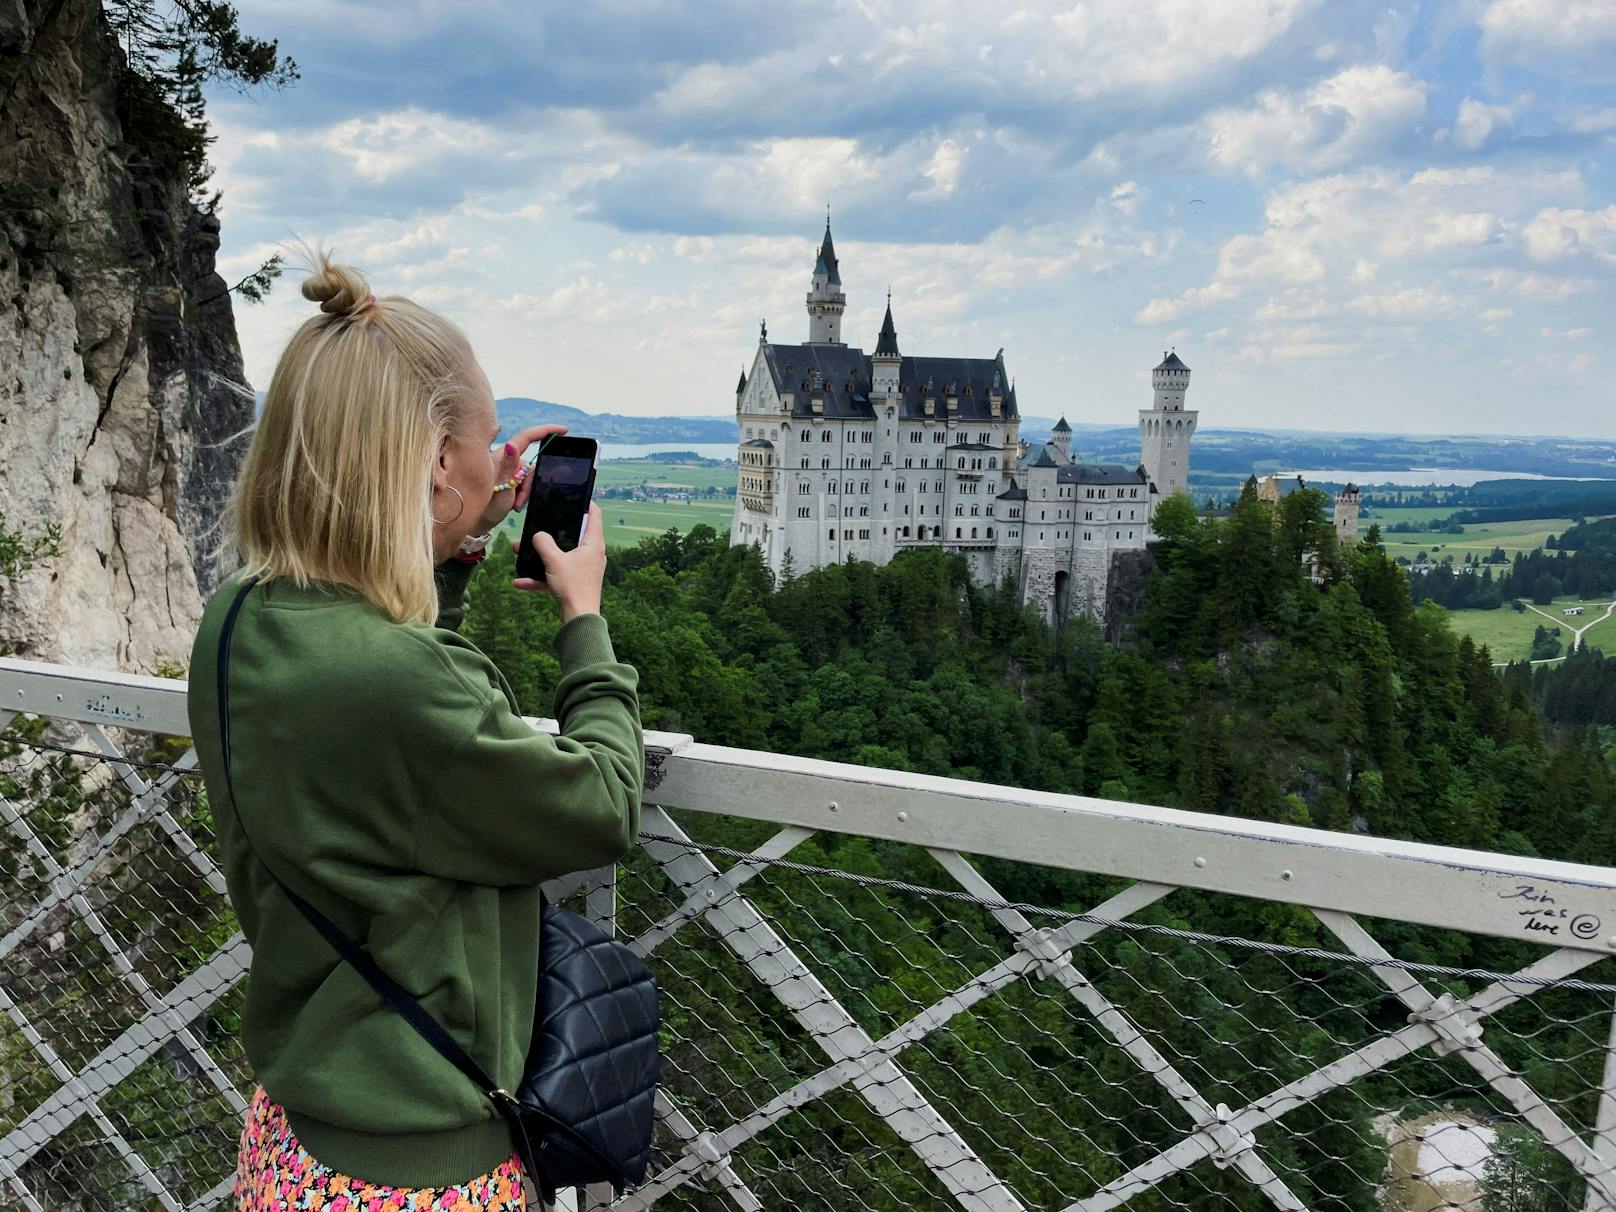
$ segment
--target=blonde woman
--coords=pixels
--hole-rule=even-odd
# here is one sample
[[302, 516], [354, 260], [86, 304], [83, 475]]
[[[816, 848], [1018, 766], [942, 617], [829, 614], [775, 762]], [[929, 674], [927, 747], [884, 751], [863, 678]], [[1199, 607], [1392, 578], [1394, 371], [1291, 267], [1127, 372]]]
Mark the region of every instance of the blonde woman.
[[[282, 882], [361, 944], [506, 1089], [518, 1088], [531, 1036], [538, 978], [541, 880], [617, 860], [638, 835], [644, 758], [634, 669], [616, 660], [600, 607], [605, 558], [598, 507], [577, 550], [562, 553], [547, 534], [534, 537], [548, 580], [516, 584], [555, 595], [563, 622], [555, 641], [561, 674], [553, 705], [560, 736], [533, 732], [496, 666], [457, 632], [465, 590], [494, 528], [526, 500], [520, 454], [559, 426], [534, 427], [499, 447], [492, 393], [463, 333], [446, 319], [399, 296], [373, 297], [362, 274], [320, 255], [301, 292], [321, 309], [292, 336], [275, 369], [231, 507], [231, 530], [242, 564], [209, 601], [192, 656], [189, 710], [230, 896], [253, 954], [241, 1016], [242, 1042], [258, 1081], [239, 1147], [236, 1198], [239, 1208], [379, 1212], [422, 1208], [493, 1212], [524, 1207], [521, 1165], [491, 1101], [415, 1032], [302, 916]], [[249, 578], [233, 627], [228, 668], [229, 766], [220, 736], [217, 653], [221, 624]]]

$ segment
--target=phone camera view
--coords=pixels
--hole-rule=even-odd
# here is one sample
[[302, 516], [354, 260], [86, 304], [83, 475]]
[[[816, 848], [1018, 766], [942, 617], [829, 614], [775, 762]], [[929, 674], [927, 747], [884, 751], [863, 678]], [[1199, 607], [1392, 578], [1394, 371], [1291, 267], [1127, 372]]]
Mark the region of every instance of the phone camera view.
[[582, 520], [587, 512], [593, 463], [588, 459], [545, 455], [539, 459], [535, 486], [537, 518], [534, 529], [548, 532], [555, 538], [559, 547], [566, 551], [576, 547], [579, 541]]
[[546, 580], [543, 562], [533, 547], [532, 538], [540, 530], [552, 536], [560, 550], [574, 550], [582, 540], [594, 485], [598, 447], [594, 441], [585, 439], [559, 438], [539, 455], [533, 469], [533, 487], [528, 506], [517, 563], [517, 576]]

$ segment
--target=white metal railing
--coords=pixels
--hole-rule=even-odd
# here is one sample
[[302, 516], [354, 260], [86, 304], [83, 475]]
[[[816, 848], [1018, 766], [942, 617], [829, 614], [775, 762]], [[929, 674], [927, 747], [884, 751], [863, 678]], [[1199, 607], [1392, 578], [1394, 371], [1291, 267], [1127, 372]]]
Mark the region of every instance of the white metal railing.
[[[1616, 871], [818, 761], [652, 733], [641, 854], [614, 869], [571, 876], [549, 888], [634, 941], [663, 984], [667, 1064], [654, 1173], [615, 1207], [796, 1207], [811, 1192], [820, 1207], [954, 1206], [992, 1211], [1187, 1206], [1218, 1208], [1545, 1207], [1616, 1211], [1616, 988], [1586, 971], [1616, 953]], [[210, 1209], [225, 1206], [251, 1072], [228, 1026], [250, 956], [229, 909], [191, 750], [154, 740], [187, 736], [184, 682], [0, 659], [0, 729], [20, 716], [53, 720], [49, 734], [14, 730], [0, 757], [0, 1202], [26, 1207]], [[1323, 924], [1331, 949], [1221, 935], [1216, 912], [1236, 898], [1272, 903]], [[1490, 938], [1529, 962], [1503, 973], [1445, 967], [1431, 950], [1446, 933]], [[1002, 872], [1083, 879], [1084, 913], [1006, 901]], [[874, 840], [884, 868], [848, 873], [834, 861], [843, 836]], [[1480, 1188], [1503, 1181], [1506, 1160], [1545, 1202], [1510, 1204]], [[1432, 1170], [1420, 1118], [1444, 1114], [1449, 1135]], [[1192, 901], [1179, 925], [1140, 922], [1178, 896]], [[1370, 929], [1413, 939], [1428, 953], [1394, 956]]]

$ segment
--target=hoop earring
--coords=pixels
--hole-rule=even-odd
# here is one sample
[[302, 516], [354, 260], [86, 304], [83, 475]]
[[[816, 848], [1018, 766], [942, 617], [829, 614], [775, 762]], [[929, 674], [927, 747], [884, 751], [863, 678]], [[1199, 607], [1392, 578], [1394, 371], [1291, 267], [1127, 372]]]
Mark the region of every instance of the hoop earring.
[[429, 512], [429, 517], [435, 524], [442, 525], [448, 524], [458, 520], [464, 510], [464, 498], [453, 485], [445, 485], [448, 491], [453, 492], [459, 501], [459, 507], [454, 517], [442, 520], [438, 519]]

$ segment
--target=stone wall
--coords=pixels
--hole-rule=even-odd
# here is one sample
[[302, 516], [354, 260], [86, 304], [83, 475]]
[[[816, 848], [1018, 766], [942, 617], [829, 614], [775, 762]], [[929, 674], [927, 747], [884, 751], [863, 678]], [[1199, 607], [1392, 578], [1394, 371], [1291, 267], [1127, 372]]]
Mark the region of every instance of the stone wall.
[[0, 645], [26, 657], [141, 671], [187, 658], [203, 598], [217, 579], [218, 520], [243, 444], [220, 445], [253, 419], [227, 286], [214, 269], [219, 221], [191, 203], [185, 183], [149, 168], [120, 125], [117, 88], [123, 62], [96, 0], [12, 0], [0, 7], [0, 506], [9, 526], [31, 532], [48, 519], [62, 526], [61, 553], [7, 587], [0, 599]]

